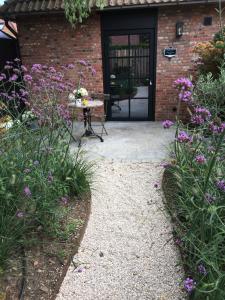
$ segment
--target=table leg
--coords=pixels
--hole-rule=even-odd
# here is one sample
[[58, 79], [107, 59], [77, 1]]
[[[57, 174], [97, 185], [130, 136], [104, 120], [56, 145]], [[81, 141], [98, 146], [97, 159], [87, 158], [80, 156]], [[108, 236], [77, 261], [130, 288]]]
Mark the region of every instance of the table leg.
[[94, 136], [100, 139], [101, 142], [105, 142], [104, 141], [100, 135], [96, 134], [91, 124], [92, 123], [91, 112], [90, 108], [84, 108], [83, 111], [84, 121], [84, 125], [85, 131], [83, 135], [82, 136], [82, 137], [87, 136]]

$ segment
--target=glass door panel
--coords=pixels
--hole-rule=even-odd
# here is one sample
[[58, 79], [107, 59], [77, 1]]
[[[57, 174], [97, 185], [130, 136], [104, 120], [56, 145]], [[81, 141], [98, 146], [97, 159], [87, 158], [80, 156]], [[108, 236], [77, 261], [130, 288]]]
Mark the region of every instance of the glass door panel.
[[148, 100], [146, 99], [142, 99], [134, 98], [130, 100], [130, 118], [133, 119], [140, 119], [144, 118], [147, 119], [148, 117]]
[[125, 35], [108, 35], [107, 44], [108, 42], [108, 49], [106, 57], [107, 63], [107, 89], [110, 94], [111, 100], [111, 105], [109, 105], [109, 115], [111, 120], [145, 120], [149, 119], [150, 83], [151, 83], [150, 76], [151, 69], [152, 67], [150, 62], [151, 34], [149, 33], [137, 33], [133, 34], [129, 33]]

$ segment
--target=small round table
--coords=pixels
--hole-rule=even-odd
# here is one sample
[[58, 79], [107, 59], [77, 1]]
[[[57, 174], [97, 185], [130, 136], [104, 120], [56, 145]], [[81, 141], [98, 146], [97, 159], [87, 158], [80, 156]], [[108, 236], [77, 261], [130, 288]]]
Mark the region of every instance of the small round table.
[[92, 126], [92, 120], [91, 113], [91, 109], [94, 108], [103, 106], [103, 101], [97, 100], [89, 100], [87, 104], [85, 105], [84, 105], [80, 103], [73, 102], [68, 104], [69, 107], [74, 108], [79, 108], [83, 109], [84, 123], [84, 127], [85, 131], [81, 138], [87, 136], [94, 136], [100, 139], [101, 142], [105, 142], [104, 141], [101, 136], [96, 133], [95, 132]]

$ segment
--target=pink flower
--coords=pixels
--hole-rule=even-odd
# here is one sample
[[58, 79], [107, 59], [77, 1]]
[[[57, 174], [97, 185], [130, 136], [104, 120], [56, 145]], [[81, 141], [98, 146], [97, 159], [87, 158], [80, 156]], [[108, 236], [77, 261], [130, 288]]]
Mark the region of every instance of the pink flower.
[[16, 216], [18, 218], [23, 218], [25, 215], [26, 214], [22, 211], [17, 211]]
[[195, 157], [195, 161], [200, 164], [202, 164], [206, 163], [206, 157], [205, 159], [204, 155], [198, 155]]
[[13, 75], [9, 78], [9, 81], [16, 81], [18, 78], [19, 77], [15, 74]]
[[32, 195], [30, 188], [27, 186], [26, 186], [23, 191], [25, 196], [27, 197], [31, 197]]
[[177, 139], [178, 142], [181, 143], [186, 143], [191, 141], [192, 140], [191, 138], [186, 132], [182, 131], [180, 132], [179, 133]]
[[33, 78], [31, 77], [33, 76], [27, 75], [26, 75], [23, 77], [24, 81], [29, 82], [31, 82]]
[[174, 123], [173, 122], [169, 120], [166, 120], [162, 122], [163, 127], [166, 129], [170, 128], [173, 124], [174, 126]]

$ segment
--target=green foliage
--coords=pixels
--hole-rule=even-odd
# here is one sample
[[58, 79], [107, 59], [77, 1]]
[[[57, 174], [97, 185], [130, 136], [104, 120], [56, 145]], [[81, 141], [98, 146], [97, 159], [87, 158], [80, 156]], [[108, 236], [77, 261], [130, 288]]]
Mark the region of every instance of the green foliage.
[[[80, 152], [72, 155], [68, 152], [68, 136], [64, 135], [63, 139], [59, 137], [62, 131], [61, 127], [51, 132], [48, 127], [45, 128], [41, 127], [33, 131], [21, 124], [9, 130], [2, 138], [0, 142], [0, 225], [0, 266], [4, 267], [10, 254], [21, 245], [27, 245], [30, 237], [34, 238], [34, 234], [41, 231], [48, 235], [56, 235], [62, 230], [61, 225], [64, 218], [67, 213], [67, 201], [72, 200], [74, 196], [85, 192], [89, 190], [91, 175], [90, 166], [80, 156]], [[66, 228], [65, 235], [68, 235], [75, 227], [71, 224]], [[31, 192], [26, 195], [24, 190], [27, 186]]]
[[[224, 93], [225, 73], [222, 68], [218, 79], [213, 79], [212, 75], [202, 76], [198, 80], [194, 89], [193, 99], [189, 104], [189, 110], [192, 114], [190, 124], [184, 125], [178, 120], [176, 134], [173, 146], [171, 164], [167, 167], [164, 178], [164, 191], [167, 198], [168, 207], [175, 222], [174, 233], [175, 231], [175, 239], [181, 250], [185, 270], [187, 278], [184, 282], [184, 287], [188, 291], [190, 299], [203, 300], [221, 300], [225, 299], [225, 254], [224, 246], [225, 236], [225, 124], [220, 118], [224, 112]], [[191, 282], [191, 286], [186, 284]]]
[[197, 69], [199, 70], [200, 74], [203, 74], [212, 73], [213, 77], [217, 77], [220, 71], [221, 66], [224, 64], [225, 52], [225, 28], [222, 28], [220, 31], [215, 34], [213, 40], [206, 42], [201, 42], [196, 45], [194, 49], [194, 53], [198, 54], [199, 58], [196, 63]]
[[94, 1], [88, 0], [64, 0], [64, 5], [65, 13], [67, 20], [72, 24], [70, 25], [74, 26], [78, 23], [82, 23], [84, 19], [86, 19], [89, 15], [91, 11], [91, 10], [94, 6], [101, 9], [105, 6], [105, 0], [98, 0]]
[[208, 73], [207, 75], [202, 75], [198, 78], [194, 91], [194, 95], [197, 100], [198, 98], [198, 103], [202, 106], [206, 106], [211, 112], [214, 116], [217, 116], [223, 119], [225, 119], [225, 96], [224, 98], [225, 92], [225, 70], [224, 66], [222, 66], [219, 73], [218, 77], [216, 79], [214, 78], [212, 73]]

